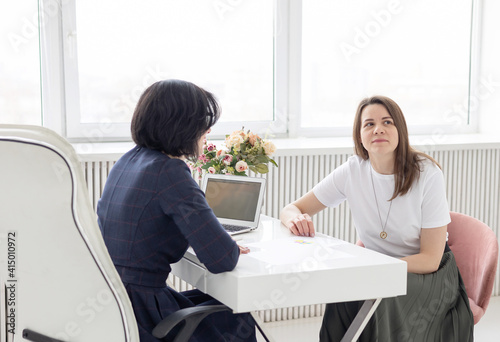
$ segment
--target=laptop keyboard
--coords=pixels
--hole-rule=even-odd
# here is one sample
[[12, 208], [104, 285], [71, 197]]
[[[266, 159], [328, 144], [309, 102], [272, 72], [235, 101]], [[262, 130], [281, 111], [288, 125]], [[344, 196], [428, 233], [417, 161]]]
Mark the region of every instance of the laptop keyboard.
[[231, 232], [236, 232], [247, 229], [250, 229], [250, 227], [244, 226], [239, 226], [227, 224], [222, 224], [222, 225], [226, 231]]

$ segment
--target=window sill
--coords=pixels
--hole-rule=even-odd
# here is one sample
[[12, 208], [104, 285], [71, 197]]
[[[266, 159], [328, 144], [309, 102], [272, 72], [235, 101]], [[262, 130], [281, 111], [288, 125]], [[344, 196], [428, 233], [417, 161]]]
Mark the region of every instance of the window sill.
[[[466, 134], [462, 135], [444, 135], [440, 136], [418, 135], [410, 136], [410, 143], [417, 149], [426, 152], [437, 150], [443, 151], [456, 150], [499, 148], [500, 146], [500, 137], [491, 135], [473, 134]], [[286, 139], [271, 139], [277, 148], [275, 156], [289, 156], [308, 155], [353, 153], [353, 145], [352, 138], [344, 137], [339, 138], [308, 138]], [[79, 156], [81, 161], [111, 161], [116, 160], [122, 155], [134, 146], [134, 142], [103, 142], [99, 143], [74, 143], [73, 146]], [[218, 146], [222, 143], [222, 140], [213, 140], [212, 142]]]

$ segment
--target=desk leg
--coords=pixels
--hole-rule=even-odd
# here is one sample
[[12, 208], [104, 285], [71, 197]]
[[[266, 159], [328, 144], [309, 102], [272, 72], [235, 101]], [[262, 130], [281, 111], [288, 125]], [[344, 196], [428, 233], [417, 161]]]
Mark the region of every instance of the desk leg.
[[346, 333], [340, 342], [354, 342], [358, 339], [366, 325], [380, 303], [383, 298], [377, 298], [379, 299], [366, 300], [351, 324]]
[[264, 323], [258, 314], [251, 312], [251, 314], [256, 323], [256, 327], [259, 331], [261, 335], [262, 335], [266, 342], [276, 342], [268, 332], [267, 334], [264, 328]]

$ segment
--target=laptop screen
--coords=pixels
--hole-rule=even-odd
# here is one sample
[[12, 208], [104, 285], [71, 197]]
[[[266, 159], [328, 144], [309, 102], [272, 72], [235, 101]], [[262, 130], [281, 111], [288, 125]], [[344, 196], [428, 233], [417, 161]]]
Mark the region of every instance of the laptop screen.
[[259, 209], [259, 199], [262, 184], [258, 182], [243, 181], [238, 181], [226, 179], [208, 178], [205, 192], [206, 200], [218, 218], [246, 221], [253, 222], [256, 215], [256, 211]]

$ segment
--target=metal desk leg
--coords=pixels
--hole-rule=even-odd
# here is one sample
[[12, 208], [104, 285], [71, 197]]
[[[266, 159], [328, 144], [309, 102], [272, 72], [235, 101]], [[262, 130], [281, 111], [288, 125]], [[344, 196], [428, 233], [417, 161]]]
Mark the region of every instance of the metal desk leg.
[[380, 303], [383, 298], [378, 298], [371, 300], [366, 300], [346, 332], [346, 333], [340, 342], [354, 342], [358, 339], [366, 325]]
[[251, 312], [251, 314], [256, 323], [256, 327], [265, 340], [265, 341], [270, 342], [276, 342], [268, 332], [267, 334], [264, 328], [264, 323], [258, 314]]

